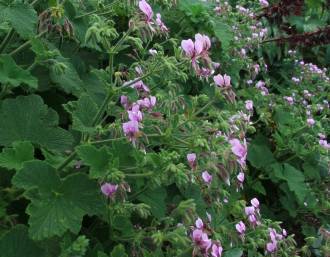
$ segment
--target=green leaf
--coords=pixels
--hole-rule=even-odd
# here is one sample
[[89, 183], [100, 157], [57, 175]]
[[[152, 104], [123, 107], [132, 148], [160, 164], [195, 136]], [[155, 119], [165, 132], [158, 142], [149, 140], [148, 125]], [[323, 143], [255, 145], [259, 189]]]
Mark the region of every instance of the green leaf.
[[11, 148], [5, 148], [0, 155], [0, 167], [3, 167], [9, 169], [13, 169], [18, 170], [22, 168], [24, 162], [35, 159], [34, 158], [34, 150], [33, 145], [29, 142], [24, 141], [22, 142], [14, 142]]
[[128, 257], [128, 256], [125, 251], [125, 247], [121, 244], [120, 244], [116, 246], [115, 246], [113, 250], [112, 251], [110, 256], [113, 257]]
[[43, 250], [39, 247], [37, 243], [30, 239], [28, 235], [28, 231], [26, 227], [22, 225], [18, 225], [5, 234], [0, 240], [0, 248], [1, 256], [8, 257], [40, 257], [45, 256]]
[[66, 59], [62, 57], [58, 57], [55, 59], [65, 67], [62, 71], [57, 71], [56, 66], [56, 64], [50, 67], [50, 79], [67, 93], [71, 93], [77, 96], [79, 96], [81, 92], [83, 87], [83, 83], [73, 65]]
[[63, 151], [71, 148], [73, 141], [72, 135], [67, 131], [57, 126], [58, 122], [58, 116], [56, 112], [45, 105], [41, 97], [36, 95], [30, 95], [28, 96], [20, 96], [14, 99], [5, 99], [0, 107], [0, 145], [8, 146], [17, 141], [30, 141], [33, 143], [52, 150]]
[[[30, 215], [29, 222], [30, 227], [29, 232], [31, 237], [36, 240], [40, 240], [54, 236], [62, 236], [68, 230], [77, 234], [80, 229], [83, 216], [88, 215], [100, 214], [104, 207], [99, 190], [95, 183], [84, 174], [73, 174], [61, 180], [53, 167], [48, 164], [41, 161], [32, 161], [25, 164], [22, 170], [17, 173], [13, 179], [13, 184], [18, 187], [28, 190], [26, 196], [32, 201], [28, 207], [26, 212]], [[28, 193], [33, 191], [38, 190], [38, 195]]]
[[163, 218], [166, 214], [166, 204], [165, 200], [166, 196], [166, 190], [163, 188], [159, 188], [154, 190], [150, 190], [146, 192], [142, 195], [138, 197], [139, 200], [148, 205], [151, 207], [151, 211], [153, 215], [157, 218]]
[[224, 257], [241, 257], [243, 254], [243, 250], [238, 248], [233, 248], [235, 249], [231, 249], [227, 251], [224, 253]]
[[283, 167], [284, 167], [283, 174], [284, 177], [287, 182], [290, 191], [294, 192], [296, 196], [301, 204], [304, 200], [309, 190], [307, 188], [305, 183], [304, 182], [305, 178], [302, 172], [298, 170], [292, 166], [288, 164], [284, 164]]
[[221, 45], [224, 51], [225, 51], [230, 47], [230, 43], [233, 39], [234, 38], [233, 31], [230, 27], [229, 25], [220, 21], [214, 21], [214, 25], [213, 28], [215, 36], [221, 41]]
[[110, 154], [105, 146], [99, 149], [92, 145], [82, 145], [77, 148], [77, 152], [79, 156], [83, 161], [83, 162], [89, 166], [90, 166], [90, 176], [93, 178], [103, 178], [106, 174], [109, 169], [109, 166], [112, 155]]
[[93, 125], [93, 121], [98, 111], [98, 108], [96, 104], [91, 98], [90, 96], [86, 95], [82, 95], [79, 99], [79, 100], [75, 102], [71, 102], [70, 104], [66, 105], [66, 110], [70, 112], [72, 114], [72, 118], [73, 122], [72, 128], [78, 131], [89, 133], [95, 131], [95, 127]]
[[268, 146], [268, 144], [267, 139], [263, 136], [259, 135], [249, 144], [248, 149], [248, 154], [247, 158], [248, 160], [254, 167], [259, 168], [265, 168], [273, 163], [277, 162], [276, 161], [273, 155]]
[[17, 87], [23, 84], [27, 85], [32, 88], [36, 89], [38, 86], [38, 80], [30, 74], [30, 72], [23, 69], [15, 63], [15, 62], [11, 56], [7, 55], [0, 55], [0, 83], [4, 85], [8, 84], [13, 87]]
[[22, 38], [26, 39], [33, 36], [35, 34], [37, 21], [38, 21], [38, 17], [36, 12], [30, 4], [26, 3], [5, 3], [3, 0], [0, 4], [0, 23], [2, 19], [3, 20], [8, 21], [11, 25]]

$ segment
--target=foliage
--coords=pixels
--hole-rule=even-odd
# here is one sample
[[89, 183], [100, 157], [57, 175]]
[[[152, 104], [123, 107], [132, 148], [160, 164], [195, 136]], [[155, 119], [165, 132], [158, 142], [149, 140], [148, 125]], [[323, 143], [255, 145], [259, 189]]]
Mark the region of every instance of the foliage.
[[[325, 67], [329, 62], [330, 47], [317, 40], [309, 47], [293, 40], [298, 34], [313, 33], [317, 28], [330, 26], [325, 1], [306, 1], [306, 6], [295, 5], [295, 0], [283, 10], [284, 2], [235, 0], [229, 1], [170, 0], [130, 1], [107, 0], [97, 1], [40, 1], [0, 0], [0, 189], [0, 251], [4, 257], [25, 256], [51, 257], [188, 256], [236, 257], [247, 256], [328, 256], [330, 252], [329, 151], [329, 71]], [[279, 11], [271, 16], [270, 9]]]

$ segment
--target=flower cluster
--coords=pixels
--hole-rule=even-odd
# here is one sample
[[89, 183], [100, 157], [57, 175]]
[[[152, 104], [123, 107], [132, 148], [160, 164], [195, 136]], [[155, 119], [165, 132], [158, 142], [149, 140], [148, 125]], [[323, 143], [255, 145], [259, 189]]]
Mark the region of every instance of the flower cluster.
[[[141, 0], [140, 2], [139, 0], [139, 7], [140, 11], [144, 14], [144, 20], [145, 22], [152, 32], [155, 32], [157, 28], [159, 31], [163, 33], [167, 33], [169, 30], [162, 20], [161, 18], [161, 14], [159, 13], [156, 14], [156, 18], [154, 21], [153, 18], [154, 14], [152, 9], [150, 5], [145, 0]], [[155, 26], [156, 23], [156, 28]]]
[[[192, 234], [191, 236], [193, 241], [194, 247], [194, 251], [193, 255], [194, 257], [197, 253], [201, 253], [204, 257], [209, 256], [210, 253], [212, 257], [221, 257], [223, 249], [220, 242], [218, 241], [211, 240], [209, 237], [206, 225], [203, 222], [199, 217], [195, 222], [195, 226], [193, 228]], [[209, 214], [208, 217], [210, 218]]]
[[266, 248], [267, 252], [272, 253], [276, 252], [276, 251], [278, 247], [278, 242], [284, 239], [287, 235], [287, 233], [285, 229], [283, 229], [281, 234], [277, 233], [275, 229], [271, 228], [269, 228], [269, 237], [270, 241], [266, 244]]
[[260, 216], [259, 207], [259, 202], [257, 198], [253, 198], [251, 201], [251, 206], [249, 206], [245, 207], [245, 213], [249, 222], [252, 227], [256, 227], [256, 226], [260, 225], [260, 219], [259, 221]]
[[191, 61], [192, 66], [198, 76], [204, 77], [208, 77], [214, 73], [214, 69], [218, 68], [220, 64], [212, 62], [212, 61], [209, 55], [209, 51], [211, 47], [211, 41], [209, 37], [198, 33], [195, 36], [195, 42], [191, 39], [181, 41], [181, 46], [184, 52], [186, 57], [188, 57]]
[[[141, 123], [143, 119], [143, 115], [142, 111], [145, 110], [150, 112], [156, 104], [156, 96], [149, 96], [148, 94], [150, 91], [148, 87], [144, 84], [142, 80], [140, 80], [132, 85], [131, 87], [136, 89], [140, 94], [140, 99], [135, 102], [130, 103], [128, 97], [123, 95], [120, 99], [121, 104], [126, 110], [128, 115], [129, 121], [122, 124], [123, 132], [128, 138], [131, 142], [135, 143], [136, 139], [139, 135], [139, 130], [142, 126]], [[137, 70], [142, 73], [142, 69]]]

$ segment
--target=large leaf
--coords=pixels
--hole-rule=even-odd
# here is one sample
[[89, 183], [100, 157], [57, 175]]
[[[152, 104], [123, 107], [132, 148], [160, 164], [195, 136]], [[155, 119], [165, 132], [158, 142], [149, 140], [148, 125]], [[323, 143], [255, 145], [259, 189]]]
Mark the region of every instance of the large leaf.
[[111, 160], [112, 155], [110, 154], [105, 146], [99, 149], [92, 145], [82, 145], [77, 148], [77, 152], [79, 156], [83, 161], [83, 163], [88, 165], [89, 167], [90, 165], [90, 176], [93, 178], [100, 178], [104, 177], [104, 176], [109, 169], [109, 165]]
[[15, 87], [19, 86], [23, 84], [27, 85], [32, 88], [36, 88], [38, 87], [38, 83], [37, 79], [30, 74], [30, 72], [23, 69], [15, 63], [15, 62], [11, 56], [7, 55], [0, 55], [0, 83], [4, 85], [10, 85], [11, 87]]
[[79, 96], [81, 91], [83, 87], [83, 83], [73, 65], [66, 59], [62, 57], [58, 57], [57, 60], [58, 62], [64, 64], [62, 65], [66, 67], [61, 71], [56, 70], [56, 64], [50, 67], [50, 76], [51, 80], [61, 88], [67, 93], [71, 93], [77, 96]]
[[302, 172], [298, 170], [292, 166], [288, 164], [284, 164], [284, 166], [283, 175], [288, 184], [289, 189], [293, 192], [294, 192], [296, 196], [301, 204], [304, 200], [306, 196], [309, 191], [304, 182], [305, 178]]
[[221, 41], [221, 45], [224, 51], [225, 49], [225, 51], [229, 48], [231, 40], [234, 38], [233, 31], [230, 27], [229, 25], [220, 21], [216, 21], [215, 20], [213, 29], [216, 37]]
[[56, 112], [45, 105], [41, 97], [36, 95], [31, 95], [27, 96], [20, 96], [15, 99], [7, 99], [3, 101], [2, 106], [0, 106], [0, 145], [8, 146], [9, 145], [16, 141], [30, 141], [33, 143], [49, 149], [63, 151], [71, 148], [73, 141], [71, 134], [65, 130], [57, 126], [58, 122], [58, 116]]
[[243, 254], [243, 250], [239, 248], [233, 248], [235, 249], [231, 249], [227, 251], [224, 253], [224, 257], [241, 257]]
[[13, 169], [18, 170], [22, 168], [24, 162], [34, 159], [34, 150], [33, 145], [29, 142], [23, 141], [25, 142], [17, 142], [13, 143], [13, 146], [9, 148], [5, 148], [0, 155], [0, 167], [3, 167], [9, 169]]
[[28, 229], [22, 225], [18, 225], [11, 230], [3, 236], [0, 240], [0, 250], [1, 256], [6, 257], [40, 257], [45, 256], [43, 250], [39, 248], [38, 244], [28, 237]]
[[62, 180], [57, 176], [55, 168], [41, 161], [32, 161], [25, 164], [22, 170], [17, 173], [13, 179], [13, 185], [32, 191], [38, 190], [38, 195], [32, 194], [25, 194], [30, 198], [31, 202], [27, 209], [27, 213], [30, 215], [29, 222], [30, 227], [29, 231], [32, 238], [38, 240], [48, 238], [56, 235], [61, 236], [68, 230], [74, 233], [78, 233], [80, 229], [83, 216], [88, 215], [100, 214], [104, 207], [102, 199], [95, 183], [84, 174], [74, 174], [69, 176]]
[[29, 38], [35, 34], [37, 21], [38, 19], [36, 11], [27, 3], [20, 3], [12, 1], [12, 3], [7, 3], [4, 1], [0, 1], [0, 23], [2, 19], [3, 20], [8, 21], [11, 25], [21, 37], [25, 38]]
[[259, 168], [265, 168], [271, 164], [276, 162], [276, 161], [272, 153], [269, 148], [268, 143], [266, 138], [260, 135], [259, 135], [249, 144], [248, 149], [248, 155], [247, 159], [254, 167]]
[[151, 207], [151, 211], [153, 215], [157, 218], [163, 218], [166, 214], [166, 204], [165, 200], [166, 196], [166, 190], [163, 188], [159, 188], [154, 190], [150, 190], [146, 192], [142, 195], [138, 197], [139, 200], [148, 205]]

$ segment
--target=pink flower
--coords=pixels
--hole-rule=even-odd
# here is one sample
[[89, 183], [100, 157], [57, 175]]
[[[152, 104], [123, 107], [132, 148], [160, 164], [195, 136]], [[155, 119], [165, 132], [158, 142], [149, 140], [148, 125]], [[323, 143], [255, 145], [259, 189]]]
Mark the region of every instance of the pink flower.
[[101, 186], [101, 190], [104, 195], [110, 198], [112, 198], [116, 192], [118, 187], [118, 185], [114, 185], [109, 183], [105, 183]]
[[148, 51], [150, 55], [154, 56], [158, 53], [157, 50], [153, 49], [149, 49], [149, 51]]
[[255, 208], [252, 206], [247, 206], [249, 207], [245, 207], [245, 213], [247, 216], [252, 215], [254, 215], [255, 211]]
[[195, 169], [196, 167], [196, 154], [194, 153], [189, 153], [191, 154], [187, 154], [187, 158], [189, 165], [192, 169]]
[[282, 234], [285, 238], [287, 236], [287, 232], [284, 228], [282, 231]]
[[131, 86], [131, 87], [143, 92], [149, 93], [150, 91], [148, 87], [147, 87], [141, 80], [137, 82], [132, 85]]
[[256, 208], [257, 209], [259, 209], [259, 202], [257, 198], [253, 198], [250, 202], [251, 202], [252, 206]]
[[123, 129], [125, 136], [127, 136], [130, 141], [135, 141], [135, 140], [137, 137], [139, 130], [139, 123], [137, 121], [133, 120], [134, 121], [129, 121], [125, 123], [122, 124]]
[[233, 139], [228, 142], [232, 145], [231, 149], [234, 155], [236, 155], [237, 158], [238, 156], [238, 161], [243, 168], [245, 165], [247, 154], [247, 147], [245, 139], [243, 144], [237, 139]]
[[313, 126], [315, 124], [315, 120], [313, 118], [309, 118], [307, 119], [307, 123], [309, 126]]
[[195, 50], [197, 55], [203, 54], [207, 54], [208, 51], [211, 47], [211, 42], [208, 36], [204, 35], [198, 33], [198, 34], [195, 35]]
[[145, 0], [141, 0], [140, 2], [139, 0], [139, 9], [145, 14], [146, 22], [149, 23], [151, 22], [153, 16], [153, 12], [151, 7]]
[[277, 242], [275, 241], [273, 242], [271, 242], [267, 243], [266, 248], [266, 250], [270, 253], [272, 253], [276, 251], [277, 246]]
[[214, 243], [212, 246], [211, 253], [212, 257], [221, 257], [222, 255], [223, 248], [221, 247], [220, 243]]
[[156, 104], [156, 97], [154, 96], [150, 96], [149, 98], [145, 98], [141, 100], [138, 100], [137, 103], [141, 108], [145, 108], [149, 110], [150, 111]]
[[212, 175], [209, 174], [208, 171], [204, 171], [202, 174], [202, 177], [205, 183], [210, 184], [212, 181]]
[[134, 121], [141, 122], [143, 118], [143, 114], [142, 113], [139, 109], [140, 108], [138, 104], [134, 104], [131, 110], [132, 111], [126, 111], [128, 112], [128, 116], [131, 121]]
[[208, 235], [201, 230], [199, 229], [195, 229], [192, 234], [192, 238], [194, 242], [194, 244], [201, 248], [202, 250], [206, 251], [211, 247], [212, 243], [210, 239], [209, 240]]
[[120, 101], [123, 107], [127, 110], [129, 107], [128, 101], [128, 97], [124, 95], [123, 94], [120, 98]]
[[294, 100], [293, 97], [289, 97], [285, 96], [283, 98], [287, 101], [289, 105], [293, 105], [294, 104]]
[[213, 77], [213, 79], [216, 85], [222, 87], [230, 87], [231, 85], [231, 77], [225, 74], [224, 76], [223, 76], [219, 74], [219, 75]]
[[257, 224], [258, 223], [257, 220], [256, 216], [253, 214], [251, 215], [249, 215], [248, 218], [249, 221], [254, 228]]
[[260, 5], [263, 7], [268, 7], [269, 5], [268, 1], [266, 0], [259, 0]]
[[245, 225], [241, 220], [239, 223], [235, 225], [235, 227], [237, 231], [240, 235], [243, 235], [244, 234], [246, 229]]
[[156, 17], [156, 23], [159, 27], [162, 32], [168, 32], [168, 29], [161, 19], [161, 15], [162, 14], [158, 13], [156, 15], [157, 19]]
[[253, 111], [253, 101], [252, 100], [248, 100], [246, 101], [245, 102], [245, 108], [249, 111]]
[[241, 172], [237, 175], [237, 179], [240, 183], [244, 183], [245, 176], [243, 172]]
[[195, 224], [196, 228], [201, 229], [203, 229], [204, 225], [202, 219], [198, 218], [195, 222]]
[[182, 48], [187, 56], [191, 58], [194, 57], [195, 53], [194, 42], [190, 39], [186, 40], [182, 40], [181, 45]]

